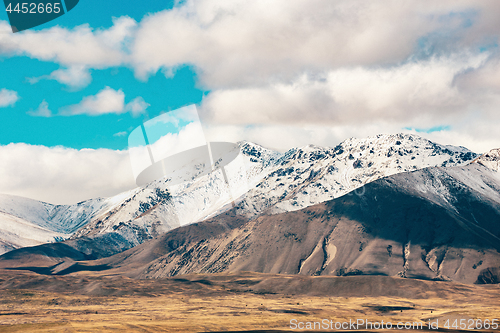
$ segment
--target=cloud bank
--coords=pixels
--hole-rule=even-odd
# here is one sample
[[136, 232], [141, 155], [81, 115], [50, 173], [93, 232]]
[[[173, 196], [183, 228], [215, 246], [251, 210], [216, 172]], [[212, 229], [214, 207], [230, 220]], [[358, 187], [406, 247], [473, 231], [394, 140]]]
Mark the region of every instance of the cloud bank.
[[83, 200], [101, 196], [111, 196], [135, 187], [135, 182], [132, 172], [128, 152], [103, 149], [85, 149], [79, 150], [61, 147], [52, 148], [19, 143], [0, 146], [0, 193], [7, 193], [40, 200], [57, 204], [72, 204]]

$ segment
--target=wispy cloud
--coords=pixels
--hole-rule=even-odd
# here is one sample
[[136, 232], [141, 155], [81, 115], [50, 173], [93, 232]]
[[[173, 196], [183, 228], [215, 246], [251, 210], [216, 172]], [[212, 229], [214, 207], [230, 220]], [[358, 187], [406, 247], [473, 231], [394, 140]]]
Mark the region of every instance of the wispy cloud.
[[132, 115], [136, 117], [137, 116], [145, 112], [150, 105], [150, 104], [146, 103], [144, 99], [143, 98], [139, 96], [134, 99], [125, 106], [124, 110], [127, 112], [131, 112]]
[[114, 113], [119, 114], [124, 112], [124, 105], [125, 95], [122, 90], [115, 90], [109, 87], [105, 87], [95, 95], [84, 97], [80, 103], [66, 107], [61, 110], [61, 115], [71, 116], [74, 115], [86, 115], [95, 116]]
[[115, 90], [109, 87], [106, 87], [94, 95], [84, 97], [80, 103], [62, 108], [60, 114], [66, 116], [82, 115], [97, 116], [107, 114], [120, 114], [130, 112], [133, 116], [137, 116], [145, 111], [149, 105], [141, 96], [137, 97], [125, 105], [125, 94], [121, 89]]
[[48, 103], [44, 99], [40, 104], [36, 110], [32, 111], [28, 111], [27, 114], [37, 117], [51, 117], [52, 115], [52, 113], [50, 109], [49, 111]]
[[91, 83], [92, 79], [89, 69], [86, 67], [81, 65], [77, 65], [67, 68], [63, 68], [53, 71], [50, 75], [46, 75], [38, 77], [27, 78], [28, 82], [32, 84], [35, 84], [42, 80], [54, 80], [71, 88], [74, 90], [78, 90], [87, 86]]
[[113, 136], [118, 137], [122, 137], [127, 135], [128, 133], [125, 131], [120, 131], [122, 132], [118, 132], [114, 134], [113, 135]]
[[12, 106], [18, 101], [19, 97], [17, 92], [12, 90], [5, 89], [1, 89], [0, 92], [0, 108], [5, 107]]

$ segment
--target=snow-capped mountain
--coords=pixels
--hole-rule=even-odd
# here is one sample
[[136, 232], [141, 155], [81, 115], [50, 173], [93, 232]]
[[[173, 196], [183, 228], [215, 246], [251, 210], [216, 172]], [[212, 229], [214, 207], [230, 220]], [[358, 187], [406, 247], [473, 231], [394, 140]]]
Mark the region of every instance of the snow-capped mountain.
[[7, 196], [0, 197], [0, 211], [21, 218], [38, 226], [64, 235], [54, 235], [54, 239], [87, 237], [98, 238], [112, 233], [122, 248], [134, 246], [174, 228], [215, 216], [236, 205], [238, 213], [250, 217], [264, 213], [271, 214], [296, 210], [339, 197], [372, 181], [392, 174], [434, 166], [450, 166], [463, 165], [478, 156], [464, 147], [443, 146], [414, 135], [398, 134], [394, 135], [381, 135], [364, 139], [349, 139], [333, 148], [310, 146], [291, 149], [283, 154], [249, 142], [238, 142], [240, 152], [237, 158], [225, 168], [228, 183], [220, 169], [179, 185], [170, 186], [168, 178], [155, 181], [142, 188], [138, 188], [107, 199], [96, 199], [69, 206], [58, 206]]
[[66, 235], [45, 228], [13, 215], [2, 212], [0, 212], [0, 254], [22, 247], [39, 245], [40, 244], [52, 242], [63, 239]]
[[[168, 179], [162, 179], [151, 183], [143, 189], [137, 190], [119, 205], [102, 213], [72, 236], [72, 238], [100, 235], [110, 232], [117, 232], [134, 245], [138, 244], [178, 226], [200, 221], [223, 212], [232, 207], [231, 203], [232, 199], [238, 198], [238, 213], [248, 216], [253, 216], [263, 213], [275, 213], [299, 209], [341, 196], [371, 181], [400, 172], [415, 170], [430, 166], [452, 166], [461, 165], [475, 158], [476, 154], [464, 148], [439, 145], [417, 136], [400, 134], [396, 135], [382, 135], [361, 140], [349, 139], [334, 148], [326, 148], [311, 146], [289, 150], [285, 153], [279, 153], [249, 142], [239, 142], [240, 160], [234, 170], [227, 170], [231, 191], [229, 191], [221, 173], [215, 172], [178, 186], [169, 186]], [[156, 193], [169, 193], [169, 200], [162, 200]], [[244, 189], [238, 194], [238, 188]]]
[[[202, 220], [208, 216], [216, 214], [225, 207], [232, 207], [232, 202], [244, 193], [267, 173], [281, 153], [261, 148], [259, 153], [260, 159], [256, 161], [253, 156], [242, 154], [230, 165], [225, 168], [231, 187], [227, 185], [222, 174], [219, 170], [180, 185], [170, 186], [169, 179], [161, 179], [153, 182], [142, 188], [137, 188], [106, 199], [100, 198], [88, 200], [72, 205], [55, 205], [30, 199], [9, 195], [0, 195], [0, 219], [10, 224], [11, 216], [22, 220], [25, 227], [0, 228], [0, 240], [3, 244], [0, 250], [0, 254], [19, 247], [82, 237], [91, 237], [107, 246], [111, 242], [117, 251], [129, 248], [178, 226]], [[80, 251], [89, 248], [88, 242], [72, 242]], [[258, 146], [249, 143], [241, 145], [242, 149], [251, 153]], [[33, 237], [32, 228], [27, 226], [30, 222], [45, 236]], [[110, 239], [109, 234], [114, 234]]]
[[414, 135], [397, 134], [395, 135], [380, 135], [363, 139], [350, 139], [346, 140], [334, 148], [326, 148], [311, 146], [289, 150], [280, 158], [275, 169], [260, 182], [247, 195], [245, 201], [245, 209], [250, 212], [259, 213], [270, 207], [269, 213], [275, 213], [296, 210], [339, 197], [370, 182], [393, 174], [420, 169], [431, 166], [454, 166], [466, 164], [478, 155], [463, 147], [443, 146]]
[[18, 196], [0, 194], [0, 211], [21, 218], [34, 224], [52, 231], [64, 234], [71, 234], [84, 225], [96, 214], [102, 209], [110, 205], [114, 198], [106, 199], [99, 198], [87, 200], [73, 205], [56, 205]]
[[179, 228], [127, 251], [88, 265], [99, 265], [108, 270], [107, 274], [123, 274], [131, 277], [148, 278], [160, 278], [182, 274], [251, 271], [278, 274], [328, 275], [384, 275], [423, 279], [452, 280], [464, 283], [497, 283], [499, 276], [491, 276], [490, 272], [499, 272], [500, 265], [500, 174], [479, 164], [471, 163], [465, 166], [449, 167], [431, 167], [416, 171], [397, 174], [366, 184], [362, 195], [347, 195], [297, 211], [262, 216], [257, 219], [248, 218], [235, 213], [234, 209], [207, 221]]
[[108, 204], [109, 199], [92, 199], [72, 205], [55, 205], [31, 199], [16, 196], [0, 194], [0, 245], [0, 254], [15, 248], [37, 245], [42, 243], [60, 241], [69, 238], [73, 233], [91, 220], [94, 215], [95, 215]]
[[179, 226], [197, 222], [218, 214], [230, 208], [252, 187], [273, 170], [282, 154], [251, 143], [243, 142], [238, 145], [241, 152], [234, 162], [226, 167], [227, 184], [222, 173], [219, 168], [211, 173], [178, 185], [170, 186], [168, 178], [157, 180], [152, 182], [143, 188], [138, 188], [125, 195], [113, 205], [102, 211], [85, 226], [72, 235], [72, 239], [85, 236], [92, 237], [112, 232], [119, 234], [132, 244], [136, 245]]

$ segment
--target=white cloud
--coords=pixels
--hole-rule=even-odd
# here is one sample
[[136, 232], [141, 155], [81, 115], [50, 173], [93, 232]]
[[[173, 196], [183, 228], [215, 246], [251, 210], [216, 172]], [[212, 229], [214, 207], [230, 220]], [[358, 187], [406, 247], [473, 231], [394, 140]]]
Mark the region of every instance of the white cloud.
[[84, 97], [80, 103], [75, 105], [71, 105], [61, 110], [61, 115], [69, 115], [67, 116], [86, 114], [86, 115], [95, 116], [112, 113], [119, 114], [124, 112], [124, 105], [125, 95], [122, 90], [115, 90], [109, 87], [105, 87], [95, 95]]
[[500, 13], [500, 5], [490, 1], [441, 1], [432, 3], [389, 1], [364, 1], [354, 0], [334, 1], [322, 0], [304, 1], [298, 0], [256, 1], [233, 0], [229, 1], [207, 0], [192, 0], [172, 10], [163, 11], [147, 17], [141, 21], [135, 34], [131, 50], [132, 63], [140, 77], [164, 68], [171, 68], [185, 63], [195, 65], [204, 84], [211, 89], [244, 86], [280, 81], [285, 82], [306, 72], [319, 73], [343, 67], [385, 65], [397, 64], [413, 56], [423, 57], [429, 52], [448, 54], [482, 46], [497, 38], [500, 24], [496, 18]]
[[[411, 57], [423, 57], [430, 54], [451, 54], [466, 49], [495, 45], [500, 27], [500, 6], [496, 1], [447, 0], [431, 3], [414, 2], [343, 0], [339, 1], [319, 0], [304, 1], [300, 0], [251, 1], [237, 0], [188, 0], [170, 10], [148, 15], [139, 23], [128, 17], [116, 18], [110, 29], [94, 29], [85, 24], [71, 29], [57, 27], [43, 30], [0, 34], [0, 55], [23, 55], [42, 60], [55, 62], [66, 68], [81, 67], [99, 69], [130, 64], [142, 78], [160, 69], [166, 73], [178, 66], [190, 64], [196, 68], [204, 84], [211, 89], [260, 84], [271, 81], [284, 82], [306, 73], [320, 73], [343, 67], [383, 65], [396, 64]], [[0, 21], [0, 31], [10, 32], [8, 22]], [[71, 85], [79, 85], [80, 79], [69, 75], [77, 81]]]
[[147, 108], [150, 104], [146, 103], [142, 97], [137, 97], [125, 105], [125, 94], [121, 89], [115, 90], [109, 87], [106, 87], [94, 95], [84, 97], [80, 103], [62, 108], [60, 114], [67, 116], [80, 115], [84, 114], [92, 116], [97, 116], [105, 114], [120, 114], [130, 112], [135, 117], [145, 112]]
[[150, 105], [151, 104], [146, 103], [143, 98], [139, 96], [134, 99], [125, 106], [124, 110], [128, 112], [132, 112], [130, 113], [135, 117], [145, 112], [146, 110]]
[[457, 56], [438, 58], [415, 62], [408, 62], [398, 66], [366, 68], [362, 67], [346, 68], [330, 71], [319, 77], [302, 76], [288, 84], [272, 84], [265, 86], [215, 90], [205, 98], [202, 105], [202, 113], [215, 123], [238, 124], [308, 124], [357, 124], [381, 120], [385, 122], [405, 120], [409, 126], [427, 122], [429, 127], [441, 122], [451, 114], [465, 114], [478, 101], [467, 91], [463, 91], [454, 83], [464, 73], [481, 67], [487, 58], [487, 53], [475, 56]]
[[385, 133], [408, 132], [405, 128], [428, 128], [445, 125], [447, 129], [437, 132], [417, 134], [440, 143], [465, 146], [479, 153], [500, 146], [500, 134], [495, 128], [500, 122], [500, 117], [497, 106], [500, 102], [500, 87], [497, 79], [500, 72], [499, 60], [486, 52], [476, 53], [464, 52], [460, 54], [408, 61], [395, 66], [347, 67], [330, 71], [322, 75], [303, 75], [291, 82], [236, 88], [215, 90], [205, 98], [200, 109], [200, 115], [206, 124], [215, 129], [209, 132], [219, 140], [228, 135], [227, 140], [251, 140], [281, 150], [310, 143], [319, 145], [332, 146], [349, 137], [362, 137]]
[[84, 66], [79, 65], [77, 66], [73, 66], [67, 69], [59, 69], [55, 71], [50, 74], [50, 78], [55, 80], [61, 83], [69, 86], [75, 88], [82, 88], [86, 86], [90, 83], [92, 79], [89, 70]]
[[[35, 199], [57, 204], [72, 204], [86, 199], [98, 197], [108, 197], [136, 187], [129, 151], [121, 151], [105, 149], [83, 149], [79, 150], [62, 147], [50, 147], [30, 145], [22, 143], [12, 143], [0, 147], [0, 193], [11, 194]], [[199, 142], [192, 142], [204, 135], [198, 126], [192, 123], [184, 127], [179, 133], [166, 135], [152, 145], [156, 157], [160, 159], [180, 151], [199, 146]], [[148, 153], [140, 161], [141, 155], [135, 155], [135, 167], [148, 166], [150, 162]], [[115, 134], [120, 136], [128, 134], [124, 132]]]
[[31, 198], [58, 204], [72, 204], [87, 199], [102, 196], [110, 196], [135, 187], [135, 183], [132, 172], [128, 153], [124, 151], [117, 151], [105, 149], [86, 149], [78, 150], [59, 147], [50, 148], [42, 146], [36, 146], [24, 144], [11, 144], [4, 146], [0, 146], [0, 193], [7, 193]]
[[65, 67], [82, 66], [96, 68], [104, 68], [123, 64], [125, 60], [127, 40], [132, 37], [137, 23], [129, 17], [121, 17], [114, 20], [114, 25], [108, 29], [93, 29], [87, 25], [78, 26], [72, 29], [62, 28], [58, 26], [38, 31], [28, 30], [17, 34], [3, 33], [11, 29], [6, 21], [0, 21], [0, 54], [7, 55], [24, 55], [41, 60], [59, 63]]
[[48, 107], [48, 101], [47, 103], [44, 99], [40, 104], [36, 110], [32, 111], [28, 111], [27, 114], [37, 117], [50, 117], [52, 116], [52, 112], [51, 111]]
[[5, 107], [12, 106], [16, 103], [19, 98], [18, 93], [15, 91], [10, 90], [6, 89], [1, 89], [0, 92], [0, 108]]
[[71, 88], [75, 90], [86, 87], [91, 83], [92, 79], [89, 69], [84, 66], [80, 65], [76, 65], [68, 68], [63, 68], [53, 71], [50, 75], [46, 75], [39, 77], [28, 78], [28, 80], [31, 84], [35, 84], [42, 80], [54, 80]]
[[[356, 64], [374, 64], [380, 62], [397, 62], [409, 56], [413, 50], [415, 38], [438, 27], [436, 23], [417, 15], [410, 17], [411, 13], [417, 14], [418, 9], [395, 2], [381, 7], [377, 2], [341, 1], [308, 1], [280, 0], [271, 2], [262, 0], [250, 1], [237, 0], [230, 1], [197, 0], [188, 2], [183, 6], [155, 14], [143, 20], [137, 31], [131, 53], [133, 63], [140, 76], [159, 69], [173, 67], [183, 63], [193, 64], [200, 72], [203, 82], [210, 87], [223, 87], [229, 85], [253, 84], [266, 81], [271, 77], [289, 79], [306, 70], [317, 72], [334, 67]], [[407, 17], [407, 21], [396, 28], [399, 22], [393, 20], [399, 15]]]

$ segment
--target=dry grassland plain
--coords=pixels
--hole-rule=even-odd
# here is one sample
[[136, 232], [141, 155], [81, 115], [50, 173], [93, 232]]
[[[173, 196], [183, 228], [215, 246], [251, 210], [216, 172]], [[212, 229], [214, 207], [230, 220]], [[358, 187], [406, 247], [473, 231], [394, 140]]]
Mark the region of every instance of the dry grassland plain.
[[[373, 322], [424, 322], [440, 320], [439, 330], [418, 329], [413, 331], [425, 332], [448, 331], [480, 331], [470, 330], [443, 329], [444, 320], [465, 319], [500, 319], [500, 289], [498, 285], [485, 286], [380, 277], [313, 277], [247, 273], [182, 276], [158, 280], [135, 280], [121, 277], [84, 275], [66, 276], [42, 276], [30, 272], [14, 271], [0, 271], [0, 332], [228, 332], [305, 332], [309, 330], [292, 329], [291, 321], [298, 323], [317, 322], [325, 319], [334, 322], [354, 321], [361, 319]], [[500, 330], [483, 330], [483, 332], [500, 332]], [[395, 331], [378, 329], [373, 332]], [[335, 330], [326, 329], [318, 331], [326, 332]]]

